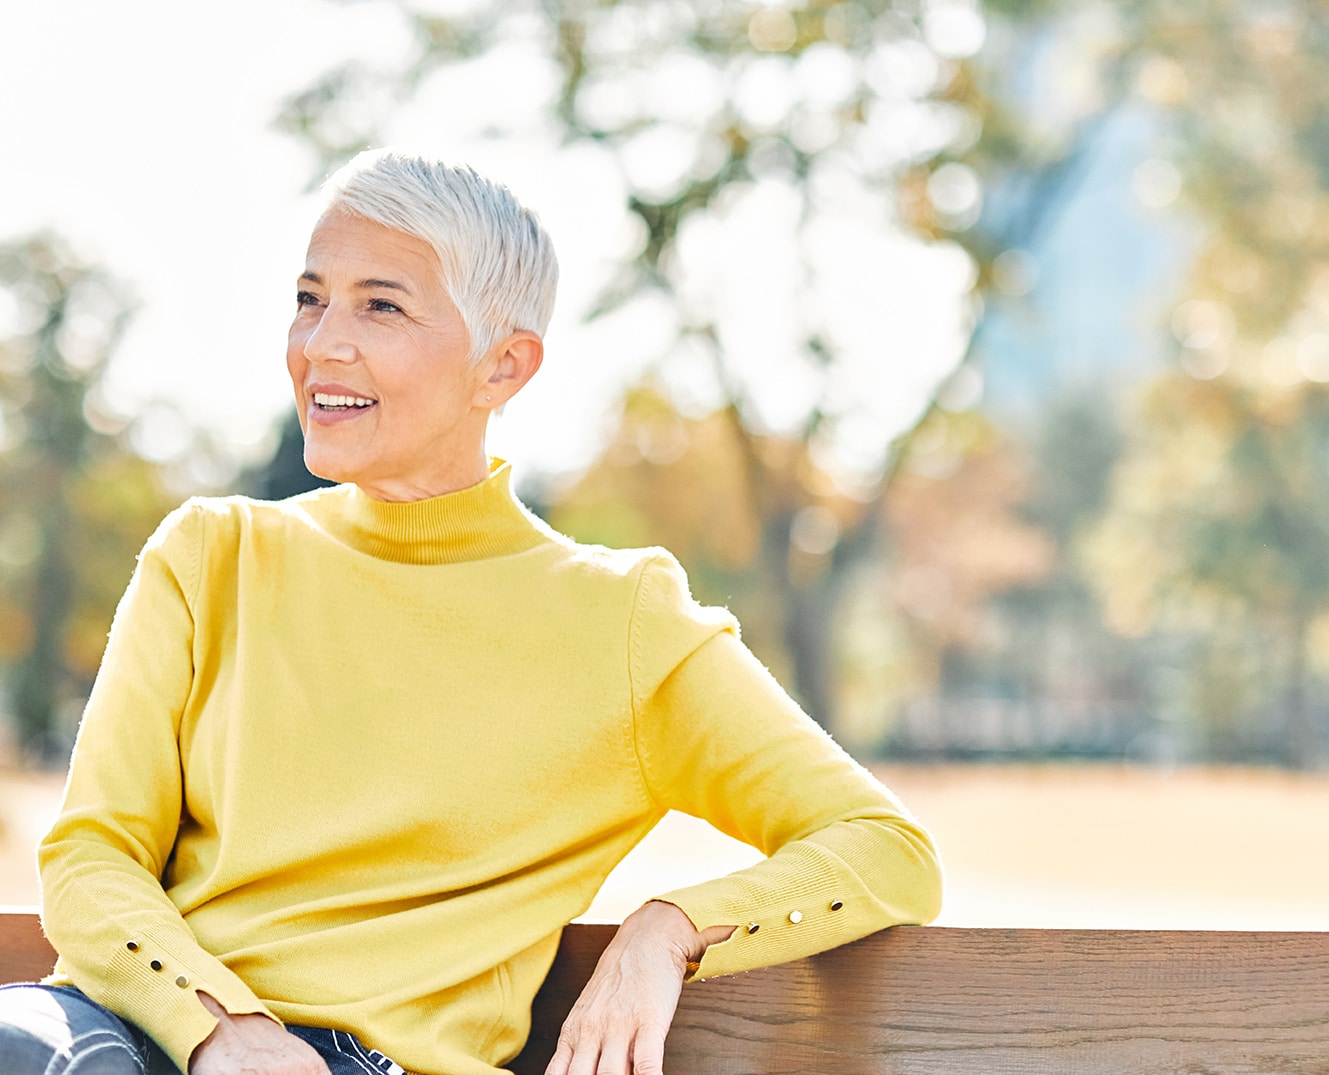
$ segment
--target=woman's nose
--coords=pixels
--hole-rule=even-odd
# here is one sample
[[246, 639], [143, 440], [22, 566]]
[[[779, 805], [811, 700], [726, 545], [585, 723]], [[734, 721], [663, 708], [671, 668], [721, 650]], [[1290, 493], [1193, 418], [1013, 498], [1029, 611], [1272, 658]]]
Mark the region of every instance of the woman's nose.
[[304, 354], [311, 361], [353, 362], [359, 353], [354, 338], [353, 327], [341, 304], [331, 303], [323, 308], [316, 324], [306, 338], [304, 345]]

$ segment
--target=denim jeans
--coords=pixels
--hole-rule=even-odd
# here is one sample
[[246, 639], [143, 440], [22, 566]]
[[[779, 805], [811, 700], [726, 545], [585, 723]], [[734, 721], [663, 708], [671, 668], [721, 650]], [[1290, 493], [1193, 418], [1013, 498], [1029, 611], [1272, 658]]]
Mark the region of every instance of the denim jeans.
[[[0, 986], [0, 1071], [5, 1075], [179, 1075], [178, 1069], [143, 1031], [124, 1021], [74, 988], [22, 984]], [[401, 1068], [379, 1052], [369, 1050], [347, 1032], [288, 1025], [287, 1029], [308, 1043], [321, 1055], [333, 1075], [404, 1075]]]

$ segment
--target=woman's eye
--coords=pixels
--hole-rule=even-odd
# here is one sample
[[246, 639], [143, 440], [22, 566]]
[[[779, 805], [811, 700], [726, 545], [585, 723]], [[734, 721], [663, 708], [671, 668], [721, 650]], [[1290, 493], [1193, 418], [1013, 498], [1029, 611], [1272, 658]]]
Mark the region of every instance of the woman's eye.
[[400, 307], [390, 301], [381, 299], [370, 299], [369, 304], [370, 308], [376, 312], [401, 312]]
[[296, 297], [297, 307], [302, 308], [306, 306], [317, 304], [317, 297], [307, 291], [298, 291]]

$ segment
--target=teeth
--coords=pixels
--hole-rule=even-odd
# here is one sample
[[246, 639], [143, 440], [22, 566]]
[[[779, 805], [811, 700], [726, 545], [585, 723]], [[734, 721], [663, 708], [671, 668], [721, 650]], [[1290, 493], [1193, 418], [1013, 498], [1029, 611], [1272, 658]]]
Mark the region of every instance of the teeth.
[[313, 399], [316, 405], [327, 407], [366, 407], [372, 405], [375, 401], [367, 398], [341, 395], [332, 395], [324, 393], [315, 393]]

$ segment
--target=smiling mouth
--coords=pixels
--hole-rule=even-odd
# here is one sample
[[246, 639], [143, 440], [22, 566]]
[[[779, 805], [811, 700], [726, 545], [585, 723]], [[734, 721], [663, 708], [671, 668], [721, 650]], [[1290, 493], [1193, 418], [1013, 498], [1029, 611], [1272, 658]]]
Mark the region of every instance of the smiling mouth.
[[313, 404], [321, 410], [336, 411], [342, 411], [367, 408], [374, 405], [378, 401], [363, 397], [322, 393], [314, 393], [313, 398]]

